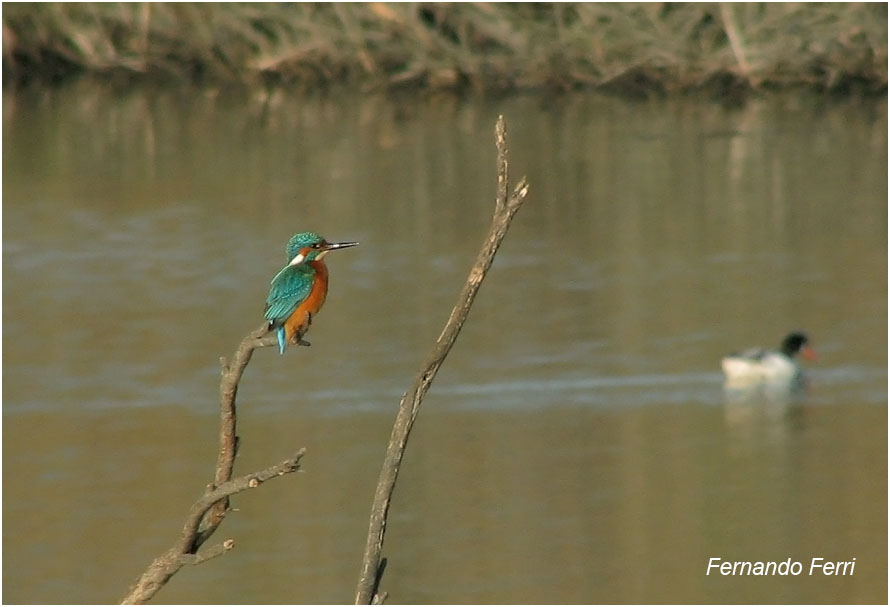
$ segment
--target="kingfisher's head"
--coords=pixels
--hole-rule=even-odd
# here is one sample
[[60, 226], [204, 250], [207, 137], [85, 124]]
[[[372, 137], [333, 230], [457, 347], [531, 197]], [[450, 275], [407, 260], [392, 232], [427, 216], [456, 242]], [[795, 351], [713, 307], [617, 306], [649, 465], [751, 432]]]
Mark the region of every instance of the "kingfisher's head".
[[289, 266], [295, 266], [307, 262], [320, 260], [328, 251], [355, 246], [358, 242], [330, 243], [316, 233], [312, 232], [303, 232], [294, 235], [289, 241], [286, 247], [287, 260]]

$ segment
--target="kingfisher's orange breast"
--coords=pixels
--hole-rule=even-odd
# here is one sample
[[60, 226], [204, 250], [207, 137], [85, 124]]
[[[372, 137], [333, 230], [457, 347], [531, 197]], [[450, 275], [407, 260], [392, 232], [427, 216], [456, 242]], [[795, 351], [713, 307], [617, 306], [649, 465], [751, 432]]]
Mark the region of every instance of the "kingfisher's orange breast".
[[303, 333], [308, 326], [311, 317], [315, 316], [324, 304], [328, 288], [328, 269], [322, 260], [307, 262], [315, 270], [315, 274], [311, 291], [304, 301], [300, 303], [284, 324], [287, 340], [292, 341], [295, 335]]

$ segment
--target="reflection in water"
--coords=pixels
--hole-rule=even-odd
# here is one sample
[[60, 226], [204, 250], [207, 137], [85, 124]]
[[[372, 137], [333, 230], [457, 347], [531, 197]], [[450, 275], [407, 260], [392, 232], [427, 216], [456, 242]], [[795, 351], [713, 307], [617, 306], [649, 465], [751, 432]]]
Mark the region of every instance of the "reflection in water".
[[[490, 217], [495, 185], [492, 129], [498, 112], [508, 117], [513, 175], [527, 174], [532, 190], [419, 417], [391, 513], [385, 586], [396, 602], [831, 602], [883, 602], [886, 577], [886, 275], [887, 128], [885, 103], [821, 107], [806, 99], [763, 100], [736, 111], [685, 101], [632, 104], [582, 95], [545, 101], [527, 96], [495, 101], [303, 98], [240, 99], [191, 91], [138, 92], [119, 98], [79, 89], [4, 100], [4, 123], [4, 598], [11, 602], [111, 601], [174, 537], [187, 507], [207, 481], [215, 451], [218, 360], [261, 320], [268, 279], [280, 268], [280, 244], [296, 231], [313, 229], [363, 243], [357, 254], [340, 260], [324, 311], [312, 325], [312, 348], [255, 354], [240, 391], [241, 472], [259, 469], [307, 445], [306, 473], [240, 498], [221, 532], [237, 541], [233, 553], [179, 574], [158, 599], [171, 602], [343, 602], [352, 598], [373, 487], [399, 397], [445, 320]], [[767, 343], [790, 326], [805, 326], [819, 337], [821, 355], [804, 401], [723, 403], [719, 358], [739, 343]], [[761, 560], [858, 557], [857, 574], [848, 579], [722, 580], [702, 576], [708, 557]]]
[[728, 426], [739, 428], [745, 426], [761, 427], [768, 425], [775, 429], [784, 429], [793, 425], [794, 420], [798, 418], [803, 406], [804, 392], [801, 386], [790, 385], [786, 383], [768, 383], [763, 385], [735, 386], [728, 384], [724, 386], [725, 404], [725, 418]]

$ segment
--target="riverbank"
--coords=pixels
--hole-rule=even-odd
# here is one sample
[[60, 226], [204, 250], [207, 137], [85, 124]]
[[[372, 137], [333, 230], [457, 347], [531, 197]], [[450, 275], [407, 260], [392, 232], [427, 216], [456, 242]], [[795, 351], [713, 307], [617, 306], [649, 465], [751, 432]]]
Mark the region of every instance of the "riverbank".
[[750, 92], [801, 87], [836, 94], [887, 94], [887, 4], [830, 4], [384, 4], [216, 4], [168, 3], [67, 4], [4, 4], [3, 9], [3, 87], [35, 83], [57, 83], [88, 75], [114, 82], [184, 82], [215, 86], [314, 88], [343, 83], [366, 90], [415, 89], [496, 92], [533, 89], [552, 90], [596, 89], [637, 96], [696, 91], [743, 98]]

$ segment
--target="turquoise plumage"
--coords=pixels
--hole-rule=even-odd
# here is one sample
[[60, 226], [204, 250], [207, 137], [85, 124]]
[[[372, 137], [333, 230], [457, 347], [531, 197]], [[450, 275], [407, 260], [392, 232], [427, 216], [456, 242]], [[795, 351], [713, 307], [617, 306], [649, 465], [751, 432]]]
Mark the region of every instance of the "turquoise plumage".
[[280, 354], [283, 354], [288, 343], [309, 346], [302, 338], [312, 320], [324, 304], [328, 287], [328, 271], [322, 258], [330, 251], [359, 244], [354, 242], [342, 243], [330, 243], [316, 233], [309, 232], [295, 234], [286, 245], [287, 265], [278, 272], [271, 282], [271, 286], [266, 301], [264, 314], [270, 330], [276, 330]]
[[273, 278], [266, 302], [265, 317], [269, 322], [270, 329], [277, 329], [277, 335], [280, 353], [284, 353], [286, 346], [286, 334], [284, 323], [294, 312], [300, 304], [306, 300], [310, 294], [312, 289], [316, 272], [309, 264], [302, 264], [297, 266], [286, 266]]

